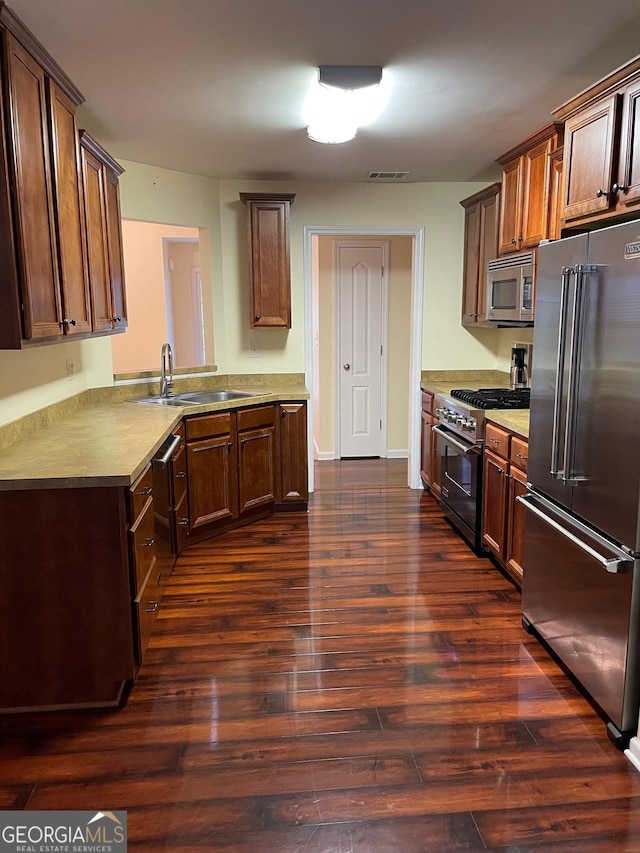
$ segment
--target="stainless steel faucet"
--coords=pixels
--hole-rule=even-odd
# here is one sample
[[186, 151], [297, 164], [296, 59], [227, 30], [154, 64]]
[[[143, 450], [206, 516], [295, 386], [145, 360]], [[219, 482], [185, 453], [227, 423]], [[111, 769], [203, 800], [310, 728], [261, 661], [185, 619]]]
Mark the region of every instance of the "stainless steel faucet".
[[161, 352], [161, 373], [160, 396], [165, 397], [171, 396], [173, 389], [173, 362], [172, 349], [169, 342], [163, 342]]

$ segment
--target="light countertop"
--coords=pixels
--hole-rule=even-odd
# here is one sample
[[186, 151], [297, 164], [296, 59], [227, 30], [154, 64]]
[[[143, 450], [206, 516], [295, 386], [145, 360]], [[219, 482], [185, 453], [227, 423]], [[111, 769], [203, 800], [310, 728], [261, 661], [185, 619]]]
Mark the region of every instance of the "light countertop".
[[[254, 392], [254, 396], [222, 403], [192, 405], [183, 407], [168, 407], [128, 400], [93, 402], [79, 407], [71, 406], [68, 414], [21, 436], [0, 450], [0, 490], [110, 486], [129, 486], [134, 482], [166, 437], [184, 416], [232, 409], [250, 405], [289, 400], [307, 400], [310, 394], [302, 383], [283, 383], [281, 387], [272, 379], [263, 386], [243, 384], [243, 389]], [[116, 400], [123, 392], [113, 389]], [[129, 393], [145, 396], [135, 389]], [[108, 397], [106, 388], [99, 396]]]
[[489, 421], [523, 438], [528, 439], [529, 435], [529, 410], [487, 410], [485, 413], [485, 421]]

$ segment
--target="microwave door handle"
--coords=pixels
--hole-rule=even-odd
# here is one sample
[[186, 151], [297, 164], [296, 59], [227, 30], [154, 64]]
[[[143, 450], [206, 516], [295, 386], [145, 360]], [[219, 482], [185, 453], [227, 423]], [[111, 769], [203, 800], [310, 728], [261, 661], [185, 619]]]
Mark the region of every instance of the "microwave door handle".
[[551, 450], [550, 473], [553, 478], [560, 479], [564, 473], [560, 468], [559, 458], [560, 440], [562, 425], [562, 410], [561, 406], [563, 394], [564, 369], [566, 345], [568, 294], [571, 276], [575, 274], [575, 269], [571, 267], [564, 267], [562, 273], [560, 299], [560, 311], [555, 384]]

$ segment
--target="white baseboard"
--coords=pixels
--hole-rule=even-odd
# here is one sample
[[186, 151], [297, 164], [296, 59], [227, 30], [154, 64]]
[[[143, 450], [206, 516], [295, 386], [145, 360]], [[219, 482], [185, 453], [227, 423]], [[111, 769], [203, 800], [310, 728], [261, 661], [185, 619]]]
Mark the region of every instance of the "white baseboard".
[[636, 770], [640, 771], [640, 737], [633, 737], [629, 744], [629, 748], [624, 751], [625, 755], [635, 768]]
[[389, 449], [386, 454], [386, 458], [408, 458], [408, 450], [395, 450]]
[[327, 461], [334, 460], [336, 455], [331, 451], [326, 451], [317, 454], [316, 459], [318, 461]]

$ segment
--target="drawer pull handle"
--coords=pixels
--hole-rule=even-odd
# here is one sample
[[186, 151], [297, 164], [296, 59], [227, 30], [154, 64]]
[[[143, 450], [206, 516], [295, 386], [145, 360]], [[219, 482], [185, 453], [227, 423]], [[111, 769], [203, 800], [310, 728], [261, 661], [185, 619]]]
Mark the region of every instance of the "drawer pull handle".
[[181, 526], [188, 526], [189, 522], [189, 519], [187, 518], [183, 518], [178, 521], [178, 525]]
[[151, 537], [147, 537], [145, 541], [141, 543], [142, 547], [149, 547], [153, 545], [155, 541], [155, 539]]
[[524, 455], [520, 453], [516, 453], [516, 458], [521, 459], [525, 461], [528, 461], [528, 456]]
[[187, 474], [186, 471], [183, 471], [176, 474], [176, 477], [182, 479], [186, 478]]
[[498, 440], [493, 438], [489, 438], [489, 442], [493, 443], [494, 444], [499, 444], [501, 443], [500, 440]]
[[136, 495], [143, 496], [150, 495], [152, 492], [152, 487], [145, 487], [145, 488], [139, 491], [135, 492]]
[[159, 602], [157, 601], [150, 601], [149, 606], [145, 608], [145, 612], [150, 613], [154, 613], [158, 611], [159, 606]]

